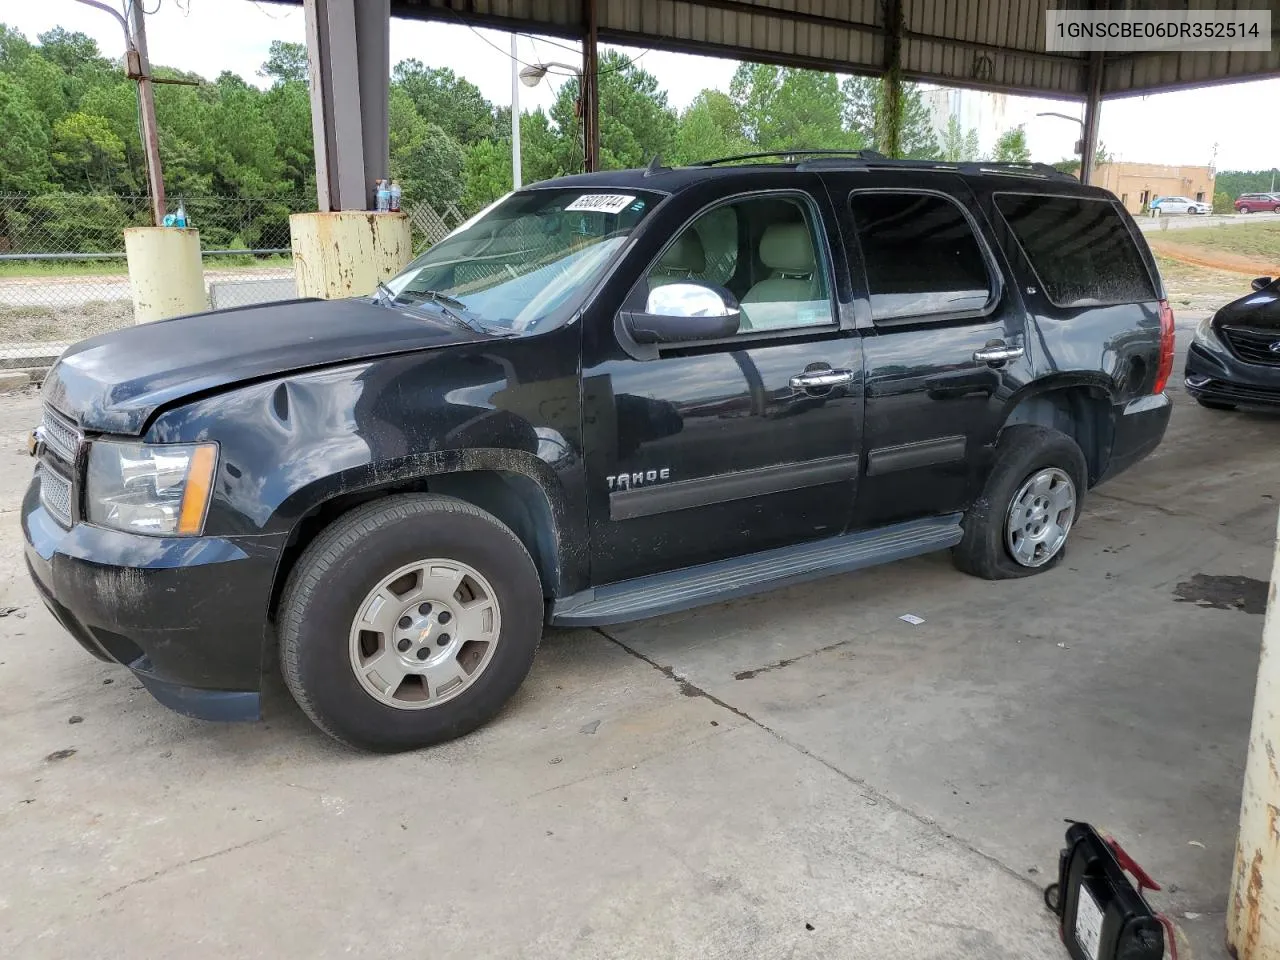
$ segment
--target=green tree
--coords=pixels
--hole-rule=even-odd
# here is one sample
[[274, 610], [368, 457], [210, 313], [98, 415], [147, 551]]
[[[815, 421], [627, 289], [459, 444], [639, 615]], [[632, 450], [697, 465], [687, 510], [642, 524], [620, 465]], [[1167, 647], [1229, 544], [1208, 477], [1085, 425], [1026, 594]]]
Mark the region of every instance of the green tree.
[[420, 116], [442, 129], [459, 144], [468, 145], [494, 136], [496, 132], [493, 107], [474, 84], [458, 76], [449, 68], [428, 68], [415, 58], [396, 63], [392, 73], [392, 87], [400, 89], [409, 96]]
[[307, 84], [309, 75], [307, 49], [304, 44], [272, 40], [269, 46], [268, 59], [263, 63], [258, 72], [260, 76], [272, 78], [274, 84], [295, 83]]
[[1280, 172], [1275, 168], [1263, 170], [1251, 171], [1219, 171], [1216, 176], [1216, 190], [1228, 193], [1233, 199], [1244, 193], [1262, 192], [1267, 193], [1280, 190]]
[[33, 46], [19, 30], [0, 23], [0, 69], [13, 69], [33, 50]]
[[953, 115], [949, 119], [942, 141], [939, 159], [949, 162], [967, 162], [979, 160], [980, 146], [977, 130], [972, 128], [965, 132], [957, 117]]
[[[883, 82], [879, 79], [863, 77], [849, 77], [841, 86], [844, 123], [848, 129], [858, 132], [866, 143], [887, 154], [887, 150], [882, 142], [885, 102]], [[900, 130], [899, 157], [920, 160], [938, 159], [942, 151], [933, 128], [932, 119], [918, 84], [903, 83], [899, 107], [902, 112]]]
[[125, 164], [124, 144], [112, 130], [108, 121], [103, 117], [77, 112], [59, 120], [53, 125], [51, 149], [53, 162], [66, 184], [86, 186], [90, 191], [107, 190], [117, 185]]
[[[600, 160], [602, 168], [611, 169], [645, 166], [656, 155], [671, 156], [675, 136], [675, 114], [654, 76], [636, 65], [622, 53], [610, 50], [602, 55], [599, 62], [600, 132]], [[563, 84], [550, 111], [550, 118], [559, 135], [556, 144], [558, 165], [562, 172], [580, 171], [583, 166], [582, 124], [578, 114], [579, 82], [576, 76]]]
[[833, 74], [810, 70], [774, 67], [770, 64], [743, 64], [739, 66], [731, 82], [730, 94], [739, 112], [744, 133], [759, 150], [770, 151], [817, 149], [858, 149], [866, 142], [861, 131], [847, 127], [844, 122], [845, 104], [838, 80]]
[[462, 175], [464, 184], [460, 207], [468, 214], [478, 211], [511, 190], [513, 181], [510, 141], [488, 140], [479, 142], [466, 149]]
[[570, 149], [566, 150], [564, 144], [566, 138], [553, 128], [548, 113], [539, 108], [534, 111], [521, 114], [522, 178], [527, 185], [582, 169], [582, 155], [570, 142]]
[[418, 201], [426, 202], [438, 211], [447, 205], [461, 200], [463, 193], [462, 177], [465, 158], [462, 147], [440, 127], [433, 123], [426, 123], [420, 133], [407, 142], [403, 142], [391, 153], [391, 174], [402, 186], [404, 202]]
[[0, 157], [0, 192], [37, 191], [45, 187], [54, 172], [48, 158], [49, 133], [45, 120], [22, 88], [6, 74], [0, 72], [0, 144], [4, 145]]
[[54, 63], [68, 73], [75, 73], [88, 68], [107, 68], [111, 64], [101, 55], [95, 40], [81, 32], [69, 31], [60, 26], [38, 35], [40, 55]]
[[677, 163], [686, 164], [750, 152], [754, 147], [744, 136], [737, 107], [731, 98], [721, 91], [707, 89], [699, 93], [680, 117], [672, 160]]
[[117, 196], [101, 193], [75, 193], [58, 192], [43, 194], [32, 199], [26, 208], [33, 221], [41, 225], [41, 247], [45, 250], [84, 252], [108, 252], [120, 249], [122, 229], [130, 225], [124, 208]]
[[1016, 126], [1004, 132], [997, 140], [994, 147], [993, 160], [998, 162], [1019, 163], [1028, 163], [1032, 159], [1027, 142], [1025, 130], [1022, 126]]

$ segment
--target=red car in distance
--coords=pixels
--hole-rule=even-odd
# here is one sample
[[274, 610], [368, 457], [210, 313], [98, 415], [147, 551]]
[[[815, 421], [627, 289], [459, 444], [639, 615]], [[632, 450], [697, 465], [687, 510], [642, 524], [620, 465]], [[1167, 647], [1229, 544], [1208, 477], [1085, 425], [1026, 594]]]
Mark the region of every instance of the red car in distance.
[[1234, 203], [1235, 210], [1239, 213], [1266, 212], [1273, 212], [1280, 213], [1280, 194], [1272, 193], [1246, 193], [1237, 197]]

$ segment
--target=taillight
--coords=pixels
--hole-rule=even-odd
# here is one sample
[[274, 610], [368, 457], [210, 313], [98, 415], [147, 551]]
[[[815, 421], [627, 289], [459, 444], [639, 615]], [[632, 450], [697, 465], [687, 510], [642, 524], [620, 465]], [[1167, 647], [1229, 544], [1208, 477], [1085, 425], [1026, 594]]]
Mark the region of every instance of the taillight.
[[1159, 361], [1153, 390], [1153, 394], [1159, 394], [1164, 391], [1173, 369], [1175, 346], [1175, 331], [1174, 314], [1167, 300], [1160, 300], [1160, 346]]

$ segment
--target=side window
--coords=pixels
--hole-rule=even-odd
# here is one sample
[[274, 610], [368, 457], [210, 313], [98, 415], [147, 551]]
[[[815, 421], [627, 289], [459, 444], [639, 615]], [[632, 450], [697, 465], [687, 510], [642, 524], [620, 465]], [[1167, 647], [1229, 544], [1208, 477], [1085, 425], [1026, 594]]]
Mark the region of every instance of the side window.
[[722, 288], [740, 303], [741, 319], [739, 333], [834, 324], [834, 315], [823, 246], [816, 241], [813, 212], [805, 201], [791, 196], [765, 195], [722, 204], [696, 217], [677, 236], [647, 274], [647, 289], [690, 281]]
[[961, 209], [952, 201], [938, 195], [873, 191], [853, 193], [849, 201], [864, 259], [872, 316], [876, 320], [982, 310], [991, 298], [991, 280], [981, 247]]
[[1151, 279], [1126, 225], [1111, 202], [1103, 199], [1006, 194], [996, 195], [995, 203], [1022, 247], [1050, 301], [1060, 307], [1140, 302], [1156, 299]]

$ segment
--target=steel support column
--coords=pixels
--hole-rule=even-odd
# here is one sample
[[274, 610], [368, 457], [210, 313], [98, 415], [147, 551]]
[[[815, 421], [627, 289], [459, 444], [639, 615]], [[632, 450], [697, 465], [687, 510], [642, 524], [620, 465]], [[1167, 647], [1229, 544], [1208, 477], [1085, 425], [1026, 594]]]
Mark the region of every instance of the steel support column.
[[591, 172], [599, 169], [600, 136], [599, 123], [599, 69], [597, 15], [596, 0], [583, 0], [583, 22], [584, 26], [583, 49], [583, 66], [580, 88], [582, 117], [584, 136], [584, 150], [585, 170]]
[[1101, 91], [1103, 75], [1103, 62], [1101, 53], [1094, 52], [1091, 57], [1088, 72], [1089, 89], [1086, 102], [1081, 141], [1081, 162], [1080, 179], [1082, 183], [1089, 184], [1093, 175], [1098, 144], [1101, 102]]
[[304, 0], [319, 211], [366, 210], [373, 206], [374, 181], [389, 174], [389, 42], [390, 0]]
[[1280, 523], [1262, 640], [1242, 796], [1239, 833], [1235, 851], [1227, 918], [1227, 943], [1233, 957], [1243, 960], [1274, 960], [1280, 956], [1280, 871], [1280, 768], [1276, 759], [1280, 744], [1280, 601], [1276, 600], [1280, 583]]
[[899, 157], [901, 152], [902, 106], [902, 84], [901, 63], [904, 20], [901, 0], [884, 0], [883, 6], [886, 29], [886, 71], [881, 80], [882, 92], [880, 115], [877, 119], [878, 149], [889, 157]]

